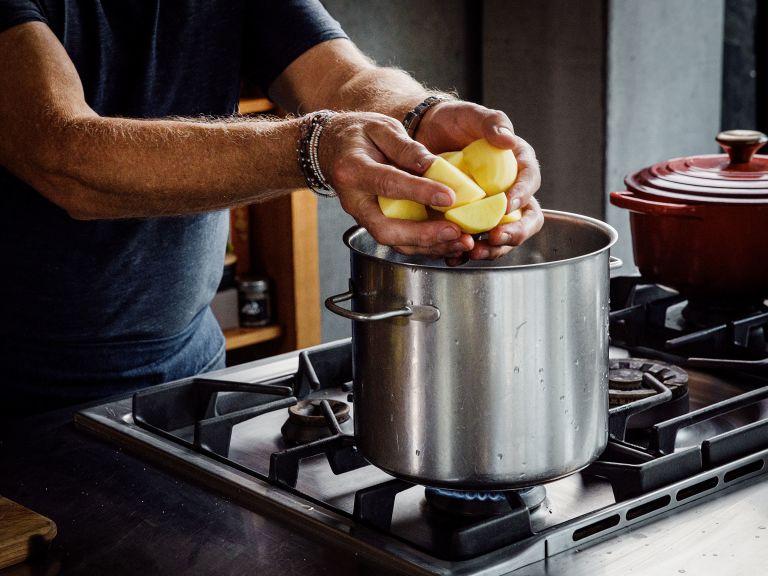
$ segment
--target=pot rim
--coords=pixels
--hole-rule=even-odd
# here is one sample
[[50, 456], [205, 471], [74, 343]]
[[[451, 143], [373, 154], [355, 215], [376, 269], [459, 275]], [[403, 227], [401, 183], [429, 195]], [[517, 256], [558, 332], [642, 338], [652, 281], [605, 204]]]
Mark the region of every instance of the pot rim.
[[[457, 273], [481, 273], [500, 270], [521, 270], [546, 268], [564, 265], [588, 259], [603, 252], [607, 252], [618, 240], [618, 232], [610, 225], [598, 219], [579, 214], [556, 210], [544, 209], [543, 213], [545, 219], [544, 226], [549, 219], [567, 220], [592, 227], [604, 233], [607, 237], [605, 246], [597, 250], [574, 257], [544, 262], [498, 266], [460, 266], [452, 267], [445, 264], [443, 259], [435, 258], [425, 263], [421, 262], [395, 261], [362, 251], [351, 245], [352, 237], [363, 233], [371, 235], [363, 226], [356, 225], [348, 229], [343, 236], [343, 243], [354, 253], [363, 257], [396, 266], [418, 269], [426, 269], [445, 270]], [[490, 261], [480, 261], [486, 263]]]

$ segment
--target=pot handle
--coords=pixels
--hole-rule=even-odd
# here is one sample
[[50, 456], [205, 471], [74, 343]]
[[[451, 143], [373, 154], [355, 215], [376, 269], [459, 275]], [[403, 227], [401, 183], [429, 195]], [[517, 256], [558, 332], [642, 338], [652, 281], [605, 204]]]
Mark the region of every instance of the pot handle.
[[623, 262], [620, 258], [613, 256], [609, 256], [609, 269], [613, 270], [616, 269], [620, 268], [623, 266]]
[[679, 204], [647, 200], [639, 197], [628, 191], [610, 192], [611, 203], [617, 206], [636, 212], [657, 215], [663, 215], [689, 217], [699, 217], [699, 207], [695, 205]]
[[337, 315], [356, 321], [365, 322], [370, 322], [398, 317], [409, 317], [411, 320], [429, 323], [437, 321], [440, 316], [440, 312], [438, 308], [432, 306], [416, 305], [406, 306], [400, 309], [374, 313], [357, 312], [339, 306], [338, 303], [350, 300], [353, 296], [353, 291], [351, 290], [344, 293], [335, 295], [326, 299], [325, 304], [326, 308]]

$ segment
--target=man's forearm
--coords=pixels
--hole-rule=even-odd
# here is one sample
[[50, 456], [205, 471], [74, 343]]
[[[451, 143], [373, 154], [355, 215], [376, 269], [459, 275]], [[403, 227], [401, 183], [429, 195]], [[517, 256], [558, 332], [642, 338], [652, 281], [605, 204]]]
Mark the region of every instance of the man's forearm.
[[431, 92], [404, 71], [393, 68], [378, 67], [348, 40], [340, 39], [318, 44], [294, 61], [274, 83], [270, 93], [286, 109], [303, 113], [308, 111], [329, 108], [340, 110], [379, 112], [400, 120]]
[[300, 187], [304, 182], [297, 164], [295, 149], [299, 131], [296, 119], [278, 122], [238, 120], [226, 122], [159, 120], [141, 120], [99, 117], [86, 103], [78, 74], [60, 43], [44, 23], [30, 22], [0, 33], [0, 112], [0, 163], [77, 218], [121, 218], [197, 212], [263, 199], [276, 191]]
[[333, 103], [342, 109], [352, 109], [362, 111], [375, 111], [402, 120], [406, 113], [413, 108], [426, 97], [428, 93], [424, 86], [403, 71], [391, 68], [369, 68], [361, 70], [347, 81], [337, 93], [337, 102]]
[[298, 135], [297, 120], [209, 122], [168, 120], [137, 120], [84, 116], [60, 122], [52, 127], [49, 141], [56, 149], [47, 155], [48, 161], [45, 169], [29, 176], [39, 179], [34, 185], [45, 195], [78, 218], [134, 217], [197, 212], [261, 200], [280, 192], [302, 186], [304, 181], [297, 166], [295, 148]]

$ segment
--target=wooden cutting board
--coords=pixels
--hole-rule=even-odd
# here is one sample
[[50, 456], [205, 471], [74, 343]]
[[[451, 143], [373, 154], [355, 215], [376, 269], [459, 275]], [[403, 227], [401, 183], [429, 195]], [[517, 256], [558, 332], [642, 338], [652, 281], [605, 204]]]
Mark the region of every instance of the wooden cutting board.
[[56, 535], [57, 529], [53, 521], [22, 506], [12, 501], [0, 496], [0, 569], [24, 561], [37, 546], [49, 544]]

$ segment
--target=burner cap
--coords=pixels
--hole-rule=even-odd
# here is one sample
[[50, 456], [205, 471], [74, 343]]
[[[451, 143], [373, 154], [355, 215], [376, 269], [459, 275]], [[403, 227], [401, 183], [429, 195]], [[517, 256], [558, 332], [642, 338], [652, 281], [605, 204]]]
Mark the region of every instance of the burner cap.
[[[295, 405], [288, 408], [288, 419], [281, 429], [284, 439], [291, 444], [302, 444], [333, 435], [322, 410], [320, 399], [301, 400]], [[348, 404], [342, 401], [327, 399], [334, 416], [340, 425], [350, 420], [350, 408]]]
[[[425, 492], [425, 498], [431, 508], [442, 513], [457, 516], [484, 517], [500, 515], [510, 511], [510, 506], [507, 499], [507, 492], [502, 491], [486, 492], [452, 490], [440, 488], [426, 487]], [[536, 486], [515, 491], [529, 510], [534, 510], [542, 504], [547, 493], [543, 486]]]
[[653, 375], [672, 391], [673, 399], [680, 397], [687, 391], [688, 377], [687, 373], [679, 367], [658, 361], [639, 358], [610, 359], [609, 370], [609, 406], [615, 406], [622, 405], [655, 395], [657, 390], [646, 387], [643, 381], [643, 374], [647, 372]]

